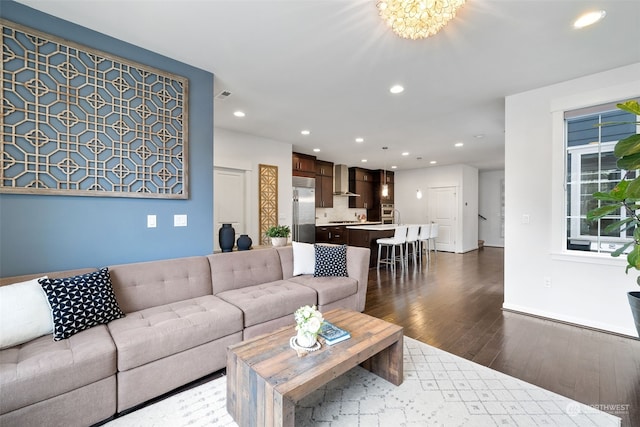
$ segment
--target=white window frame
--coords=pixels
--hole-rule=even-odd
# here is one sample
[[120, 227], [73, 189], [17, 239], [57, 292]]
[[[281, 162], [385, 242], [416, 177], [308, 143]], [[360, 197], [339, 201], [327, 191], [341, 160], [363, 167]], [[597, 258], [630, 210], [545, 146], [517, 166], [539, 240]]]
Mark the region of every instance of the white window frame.
[[[569, 239], [581, 240], [590, 242], [590, 250], [585, 252], [610, 254], [631, 240], [632, 237], [623, 236], [623, 231], [620, 231], [618, 236], [601, 236], [600, 221], [598, 221], [598, 232], [596, 236], [581, 234], [580, 221], [586, 217], [579, 211], [581, 206], [581, 193], [580, 188], [582, 184], [581, 174], [582, 156], [588, 154], [598, 154], [598, 164], [600, 165], [602, 153], [612, 153], [618, 141], [601, 142], [601, 132], [598, 132], [598, 141], [593, 144], [584, 144], [571, 147], [567, 147], [568, 141], [567, 124], [570, 119], [564, 118], [565, 133], [564, 140], [565, 149], [564, 153], [565, 167], [568, 163], [567, 156], [571, 153], [571, 173], [570, 182], [572, 187], [571, 200], [567, 201], [567, 182], [564, 188], [565, 235], [567, 235], [566, 224], [566, 213], [570, 208], [569, 217], [571, 227]], [[583, 117], [594, 116], [609, 112], [614, 110], [610, 108], [602, 108], [595, 106], [593, 112], [584, 115]], [[618, 214], [610, 217], [621, 220], [627, 217], [626, 212], [621, 208]], [[572, 253], [581, 251], [570, 249], [565, 244], [564, 251]], [[620, 170], [620, 177], [625, 176], [627, 170]], [[605, 181], [599, 179], [597, 183], [600, 191], [600, 184]], [[602, 118], [597, 121], [602, 124]], [[600, 176], [600, 166], [597, 174]], [[569, 173], [565, 171], [565, 177]], [[567, 202], [571, 206], [566, 206]]]
[[595, 88], [584, 88], [571, 94], [563, 93], [550, 97], [549, 103], [550, 123], [550, 136], [552, 141], [551, 160], [550, 166], [551, 170], [551, 226], [549, 239], [551, 243], [550, 249], [551, 259], [555, 261], [568, 262], [575, 262], [596, 265], [616, 266], [616, 268], [623, 268], [626, 264], [626, 257], [613, 257], [608, 253], [600, 253], [583, 251], [567, 250], [567, 239], [566, 174], [566, 139], [565, 112], [571, 111], [595, 105], [599, 105], [620, 100], [640, 97], [637, 77], [623, 83], [616, 83]]
[[[597, 154], [612, 153], [615, 145], [617, 141], [604, 142], [593, 145], [584, 145], [567, 148], [567, 153], [571, 153], [571, 179], [572, 189], [569, 218], [571, 222], [571, 232], [570, 239], [589, 240], [593, 242], [607, 243], [608, 242], [622, 243], [628, 241], [628, 237], [622, 236], [622, 230], [619, 237], [607, 236], [601, 236], [599, 231], [598, 236], [580, 234], [580, 222], [585, 216], [580, 212], [581, 200], [581, 194], [580, 187], [582, 184], [581, 176], [582, 170], [582, 156], [589, 154]], [[619, 216], [614, 217], [622, 219], [626, 218], [626, 212], [622, 211]], [[623, 177], [626, 171], [622, 170], [621, 175]], [[598, 184], [603, 182], [599, 180]], [[577, 230], [578, 234], [574, 234]]]

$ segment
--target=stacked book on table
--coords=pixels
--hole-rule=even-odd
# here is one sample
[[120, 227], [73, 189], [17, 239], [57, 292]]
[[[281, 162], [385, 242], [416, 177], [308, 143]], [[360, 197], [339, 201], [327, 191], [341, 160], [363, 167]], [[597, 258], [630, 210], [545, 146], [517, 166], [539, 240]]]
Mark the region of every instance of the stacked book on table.
[[319, 334], [325, 341], [328, 345], [333, 345], [339, 342], [349, 339], [351, 336], [349, 332], [327, 321], [324, 321], [319, 332]]

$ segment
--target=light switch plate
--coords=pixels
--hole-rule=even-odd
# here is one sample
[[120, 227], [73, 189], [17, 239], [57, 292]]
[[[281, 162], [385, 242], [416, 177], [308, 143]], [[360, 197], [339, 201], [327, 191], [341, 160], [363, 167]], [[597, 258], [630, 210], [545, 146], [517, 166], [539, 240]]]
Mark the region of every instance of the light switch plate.
[[177, 214], [175, 215], [174, 216], [174, 227], [186, 227], [187, 225], [187, 215], [185, 214]]
[[157, 228], [156, 215], [147, 215], [147, 228]]

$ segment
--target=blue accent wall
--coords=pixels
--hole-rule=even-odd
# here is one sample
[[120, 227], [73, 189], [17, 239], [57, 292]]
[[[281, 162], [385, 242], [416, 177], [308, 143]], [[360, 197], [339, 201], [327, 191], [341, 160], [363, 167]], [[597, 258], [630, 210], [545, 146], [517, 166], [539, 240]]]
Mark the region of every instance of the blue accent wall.
[[[87, 267], [98, 267], [124, 263], [207, 254], [213, 252], [213, 74], [52, 16], [11, 1], [1, 0], [0, 17], [72, 41], [185, 77], [189, 79], [188, 166], [189, 180], [189, 198], [185, 200], [174, 200], [98, 197], [0, 194], [0, 277]], [[173, 227], [173, 214], [187, 214], [188, 227]], [[157, 228], [146, 228], [147, 214], [157, 215]]]

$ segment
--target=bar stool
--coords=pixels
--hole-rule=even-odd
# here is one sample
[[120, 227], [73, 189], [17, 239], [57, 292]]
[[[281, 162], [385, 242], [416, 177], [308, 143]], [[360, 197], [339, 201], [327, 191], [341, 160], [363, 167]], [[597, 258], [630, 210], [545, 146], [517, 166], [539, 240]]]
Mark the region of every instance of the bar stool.
[[[377, 269], [379, 269], [381, 264], [391, 265], [392, 271], [395, 271], [395, 265], [397, 260], [395, 252], [396, 247], [399, 247], [400, 253], [399, 259], [404, 269], [404, 263], [403, 248], [406, 241], [408, 226], [397, 226], [395, 229], [394, 236], [389, 238], [380, 238], [376, 240], [378, 246]], [[381, 255], [383, 247], [386, 248], [386, 257], [381, 260]]]
[[436, 223], [432, 223], [431, 225], [430, 236], [428, 242], [429, 248], [429, 250], [431, 245], [430, 242], [433, 241], [434, 252], [437, 254], [437, 247], [436, 240], [438, 236], [438, 224]]
[[408, 228], [406, 240], [405, 245], [405, 263], [408, 267], [409, 255], [409, 246], [411, 246], [413, 253], [413, 261], [415, 265], [417, 262], [417, 255], [418, 239], [419, 235], [420, 225], [409, 225]]
[[420, 264], [422, 260], [422, 253], [424, 249], [426, 253], [427, 261], [429, 263], [430, 259], [429, 240], [431, 231], [431, 224], [422, 224], [420, 227], [420, 232], [418, 240], [419, 249], [420, 257]]

